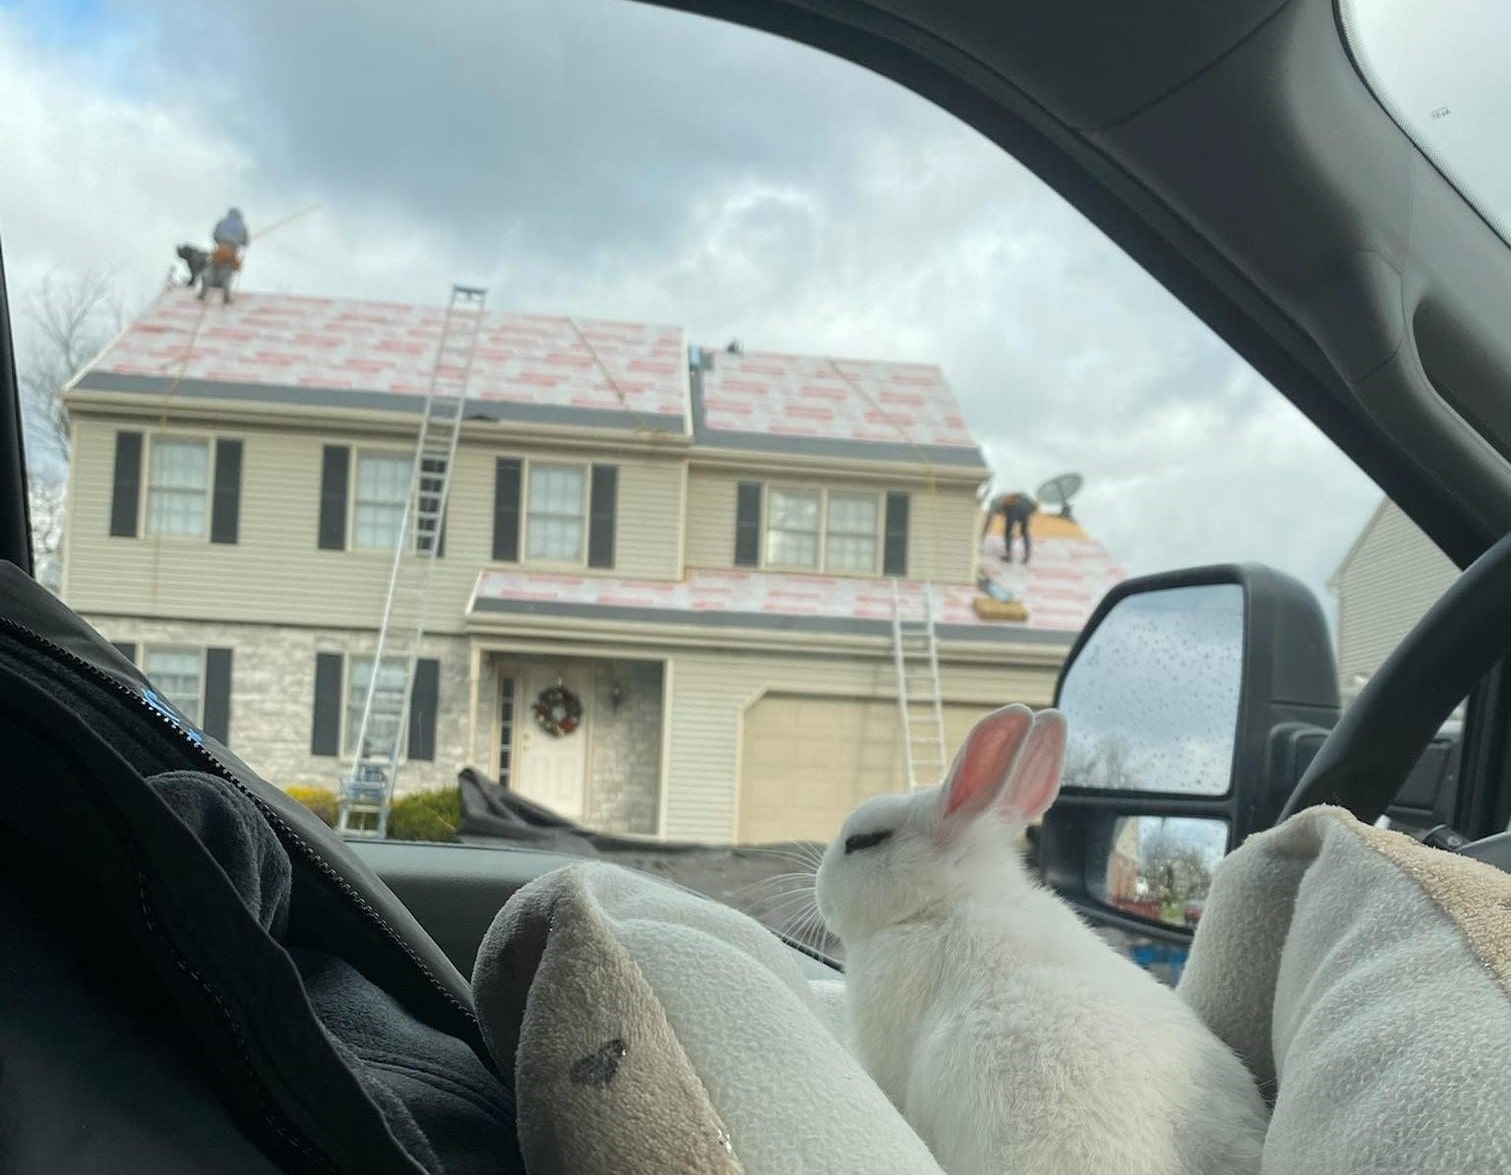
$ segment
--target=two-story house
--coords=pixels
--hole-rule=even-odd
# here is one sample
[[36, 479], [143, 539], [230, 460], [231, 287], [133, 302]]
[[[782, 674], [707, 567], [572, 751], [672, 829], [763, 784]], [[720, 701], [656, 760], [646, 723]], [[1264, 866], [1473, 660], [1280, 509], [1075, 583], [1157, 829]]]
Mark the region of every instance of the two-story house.
[[[991, 623], [977, 615], [978, 488], [989, 472], [938, 369], [928, 366], [690, 350], [681, 328], [488, 312], [475, 351], [407, 732], [378, 732], [404, 741], [400, 789], [447, 785], [469, 764], [565, 814], [603, 828], [711, 840], [828, 836], [858, 796], [905, 784], [892, 640], [894, 589], [906, 598], [932, 583], [938, 599], [941, 686], [951, 744], [983, 711], [1012, 699], [1044, 705], [1074, 632], [1118, 570], [1084, 534], [1047, 534], [1036, 547], [1026, 623]], [[168, 696], [277, 783], [333, 786], [351, 759], [409, 478], [414, 438], [442, 325], [439, 308], [250, 294], [223, 308], [170, 289], [70, 385], [73, 451], [62, 596], [140, 664]], [[531, 714], [541, 692], [560, 685], [580, 702], [580, 725], [554, 738]]]

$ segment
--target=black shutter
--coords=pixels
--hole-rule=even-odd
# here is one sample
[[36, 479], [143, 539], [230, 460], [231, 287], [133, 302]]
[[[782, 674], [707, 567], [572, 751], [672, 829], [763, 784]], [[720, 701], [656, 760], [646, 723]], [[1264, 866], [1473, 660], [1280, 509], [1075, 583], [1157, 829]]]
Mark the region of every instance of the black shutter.
[[111, 642], [114, 646], [122, 655], [126, 660], [135, 663], [137, 645], [132, 642]]
[[117, 537], [136, 537], [138, 533], [138, 521], [140, 510], [143, 433], [131, 431], [118, 431], [116, 437], [110, 529], [110, 535]]
[[239, 440], [218, 439], [215, 448], [215, 462], [210, 539], [211, 543], [234, 544], [238, 542], [239, 528], [239, 501], [240, 497], [243, 443]]
[[520, 516], [522, 472], [522, 460], [511, 458], [498, 458], [496, 462], [493, 541], [492, 559], [503, 562], [517, 562], [519, 558]]
[[316, 653], [312, 727], [311, 753], [317, 755], [338, 756], [340, 752], [342, 717], [344, 710], [342, 702], [343, 655], [334, 653]]
[[910, 496], [907, 492], [892, 491], [886, 494], [883, 566], [884, 575], [904, 577], [908, 574], [908, 552]]
[[588, 566], [595, 568], [610, 568], [614, 567], [618, 467], [611, 465], [594, 464], [591, 468], [591, 479], [588, 548]]
[[323, 450], [318, 543], [319, 549], [344, 550], [346, 546], [346, 524], [348, 509], [348, 488], [350, 468], [350, 447], [327, 445]]
[[411, 696], [407, 743], [407, 759], [433, 762], [436, 748], [436, 725], [438, 709], [439, 665], [438, 660], [421, 658], [416, 661]]
[[762, 502], [762, 484], [757, 482], [739, 482], [737, 489], [737, 508], [734, 562], [738, 567], [755, 567], [760, 565], [760, 529]]
[[205, 674], [202, 728], [205, 733], [224, 744], [228, 742], [230, 713], [232, 665], [232, 648], [209, 647], [205, 653]]

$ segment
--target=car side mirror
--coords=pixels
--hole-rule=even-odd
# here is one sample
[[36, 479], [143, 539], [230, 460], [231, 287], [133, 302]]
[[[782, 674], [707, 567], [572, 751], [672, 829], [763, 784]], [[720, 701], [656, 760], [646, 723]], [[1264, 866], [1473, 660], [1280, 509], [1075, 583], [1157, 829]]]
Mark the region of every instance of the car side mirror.
[[1297, 580], [1259, 565], [1222, 565], [1138, 578], [1120, 584], [1103, 599], [1060, 669], [1055, 704], [1068, 718], [1069, 736], [1063, 790], [1038, 831], [1037, 858], [1045, 880], [1073, 903], [1105, 923], [1184, 937], [1197, 922], [1216, 863], [1249, 834], [1271, 826], [1292, 787], [1340, 715], [1337, 676], [1328, 625], [1314, 594]]

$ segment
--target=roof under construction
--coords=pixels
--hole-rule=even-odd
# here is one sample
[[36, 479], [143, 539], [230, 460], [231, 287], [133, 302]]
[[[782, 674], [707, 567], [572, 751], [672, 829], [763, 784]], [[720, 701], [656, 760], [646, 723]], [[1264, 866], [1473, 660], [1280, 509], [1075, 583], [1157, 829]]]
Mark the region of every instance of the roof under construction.
[[[931, 365], [753, 353], [715, 353], [709, 368], [690, 373], [685, 332], [679, 326], [491, 311], [484, 314], [468, 383], [468, 418], [659, 432], [722, 448], [936, 464], [985, 470], [985, 464], [940, 369]], [[335, 408], [420, 412], [441, 340], [445, 310], [433, 306], [241, 292], [230, 306], [206, 305], [182, 288], [167, 290], [110, 345], [74, 386], [87, 390]]]

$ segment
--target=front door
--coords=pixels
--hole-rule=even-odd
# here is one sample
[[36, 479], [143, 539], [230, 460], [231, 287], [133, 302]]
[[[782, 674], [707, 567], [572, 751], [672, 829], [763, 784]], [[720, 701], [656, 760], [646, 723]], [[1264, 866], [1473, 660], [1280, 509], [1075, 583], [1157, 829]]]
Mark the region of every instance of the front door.
[[[515, 674], [519, 687], [514, 721], [504, 726], [504, 738], [512, 737], [513, 746], [503, 749], [511, 753], [510, 788], [566, 818], [580, 821], [584, 815], [588, 741], [590, 722], [591, 673], [588, 666], [563, 662], [523, 664]], [[533, 708], [541, 692], [559, 683], [577, 695], [583, 706], [580, 725], [570, 733], [555, 737], [538, 725]]]

